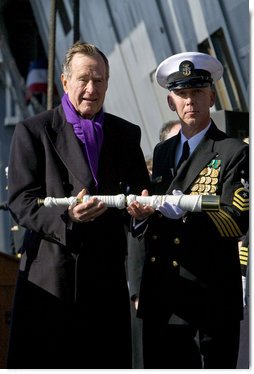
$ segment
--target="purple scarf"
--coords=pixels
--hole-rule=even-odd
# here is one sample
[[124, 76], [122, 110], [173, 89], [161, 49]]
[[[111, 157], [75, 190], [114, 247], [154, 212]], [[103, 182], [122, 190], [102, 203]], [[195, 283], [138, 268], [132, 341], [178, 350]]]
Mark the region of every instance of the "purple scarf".
[[62, 98], [62, 104], [67, 121], [73, 125], [74, 133], [81, 141], [84, 146], [83, 149], [89, 163], [92, 174], [95, 181], [96, 189], [98, 186], [97, 175], [99, 158], [101, 146], [103, 141], [103, 125], [104, 113], [102, 108], [92, 120], [82, 118], [77, 112], [72, 104], [69, 99], [68, 95], [65, 93]]

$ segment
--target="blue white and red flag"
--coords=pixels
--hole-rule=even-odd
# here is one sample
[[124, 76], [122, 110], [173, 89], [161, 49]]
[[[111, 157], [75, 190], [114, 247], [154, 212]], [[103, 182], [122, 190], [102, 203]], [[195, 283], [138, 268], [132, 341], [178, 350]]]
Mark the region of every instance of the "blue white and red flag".
[[39, 59], [30, 63], [29, 70], [27, 77], [26, 84], [28, 91], [28, 99], [30, 98], [32, 94], [45, 93], [47, 93], [47, 86], [48, 72], [47, 61], [44, 59]]

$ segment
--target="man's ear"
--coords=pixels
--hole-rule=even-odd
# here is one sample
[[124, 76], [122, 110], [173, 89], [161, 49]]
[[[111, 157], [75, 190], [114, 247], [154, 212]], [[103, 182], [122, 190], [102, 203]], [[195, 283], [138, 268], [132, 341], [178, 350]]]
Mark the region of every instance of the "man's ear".
[[210, 100], [210, 107], [212, 107], [214, 105], [216, 97], [216, 93], [214, 89], [211, 91]]
[[171, 110], [174, 111], [176, 110], [173, 100], [170, 94], [168, 94], [167, 98], [168, 104]]
[[61, 76], [61, 80], [63, 89], [66, 94], [67, 92], [67, 79], [66, 79], [64, 74], [62, 72]]

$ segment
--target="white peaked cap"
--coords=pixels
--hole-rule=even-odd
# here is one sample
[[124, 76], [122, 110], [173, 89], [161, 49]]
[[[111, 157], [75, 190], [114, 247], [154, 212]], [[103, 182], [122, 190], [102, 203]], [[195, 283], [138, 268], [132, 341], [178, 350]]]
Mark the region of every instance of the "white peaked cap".
[[223, 67], [219, 60], [208, 54], [197, 52], [185, 52], [173, 55], [161, 62], [156, 71], [155, 77], [159, 85], [170, 90], [192, 87], [205, 87], [215, 82], [221, 78], [223, 74]]

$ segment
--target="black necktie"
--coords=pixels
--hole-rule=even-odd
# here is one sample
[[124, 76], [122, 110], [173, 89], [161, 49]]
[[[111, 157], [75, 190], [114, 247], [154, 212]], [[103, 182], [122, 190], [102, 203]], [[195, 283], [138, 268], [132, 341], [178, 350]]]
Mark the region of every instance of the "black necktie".
[[180, 169], [179, 168], [183, 162], [184, 161], [188, 159], [190, 150], [189, 145], [187, 140], [186, 140], [183, 145], [182, 154], [178, 162], [176, 169]]

